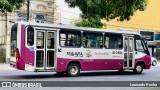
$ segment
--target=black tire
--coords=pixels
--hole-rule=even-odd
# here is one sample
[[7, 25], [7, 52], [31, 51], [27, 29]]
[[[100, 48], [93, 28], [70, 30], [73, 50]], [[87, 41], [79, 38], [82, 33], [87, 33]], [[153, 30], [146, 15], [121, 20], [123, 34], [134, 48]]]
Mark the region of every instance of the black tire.
[[143, 71], [143, 66], [141, 64], [137, 64], [139, 65], [136, 65], [135, 69], [132, 71], [137, 74], [141, 74]]
[[67, 72], [68, 76], [73, 77], [78, 76], [80, 72], [80, 66], [78, 64], [74, 63], [70, 64], [69, 64], [67, 68]]

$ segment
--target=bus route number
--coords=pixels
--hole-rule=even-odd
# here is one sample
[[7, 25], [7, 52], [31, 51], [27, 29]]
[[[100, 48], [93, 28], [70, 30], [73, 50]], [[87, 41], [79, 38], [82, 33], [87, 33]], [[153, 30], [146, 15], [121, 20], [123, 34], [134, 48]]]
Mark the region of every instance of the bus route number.
[[112, 54], [122, 54], [122, 51], [113, 51]]
[[77, 57], [83, 57], [83, 53], [81, 52], [67, 52], [67, 55]]

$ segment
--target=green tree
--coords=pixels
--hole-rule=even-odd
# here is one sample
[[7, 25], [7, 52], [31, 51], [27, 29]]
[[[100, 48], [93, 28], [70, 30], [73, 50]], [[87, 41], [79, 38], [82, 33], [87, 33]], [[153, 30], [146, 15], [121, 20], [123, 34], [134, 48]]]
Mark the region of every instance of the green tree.
[[20, 8], [25, 2], [25, 0], [0, 0], [0, 11], [3, 12], [12, 12], [12, 11]]
[[7, 12], [13, 12], [11, 11], [21, 8], [19, 7], [23, 7], [22, 6], [25, 2], [25, 0], [0, 0], [0, 12], [2, 12], [2, 18], [4, 14], [6, 23], [5, 28], [6, 26], [5, 35], [5, 43], [6, 45], [7, 38], [6, 34], [7, 36]]
[[[4, 37], [5, 41], [4, 39], [6, 45], [7, 43], [7, 12], [12, 12], [14, 10], [18, 9], [23, 6], [24, 3], [25, 5], [25, 0], [0, 0], [0, 11], [2, 14], [2, 19], [4, 15], [5, 21], [4, 19], [5, 23], [5, 26], [4, 24], [5, 30], [5, 35]], [[4, 57], [4, 60], [3, 63], [6, 59], [6, 55], [1, 56]], [[5, 53], [4, 51], [3, 53]], [[5, 50], [6, 52], [6, 49]]]
[[[86, 21], [86, 20], [90, 21], [90, 19], [100, 20], [98, 19], [97, 18], [97, 17], [102, 18], [106, 18], [107, 20], [116, 19], [119, 21], [130, 20], [131, 16], [133, 16], [135, 11], [140, 10], [140, 11], [144, 11], [146, 8], [148, 0], [65, 0], [65, 2], [67, 2], [70, 7], [80, 7], [78, 8], [82, 11], [83, 15], [83, 19], [82, 22], [79, 23], [81, 23]], [[92, 22], [90, 23], [96, 24], [103, 25], [101, 24]], [[78, 23], [77, 25], [79, 25]]]
[[82, 21], [75, 24], [77, 26], [83, 27], [87, 27], [100, 28], [102, 27], [102, 24], [99, 19], [96, 19], [92, 17], [87, 17], [89, 18], [83, 18]]

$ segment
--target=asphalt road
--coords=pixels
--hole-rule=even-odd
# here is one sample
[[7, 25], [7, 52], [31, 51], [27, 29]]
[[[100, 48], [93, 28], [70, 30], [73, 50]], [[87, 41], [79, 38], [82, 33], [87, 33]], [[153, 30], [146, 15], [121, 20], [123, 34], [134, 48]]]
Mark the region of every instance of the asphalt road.
[[[152, 66], [151, 69], [147, 70], [144, 70], [142, 74], [136, 75], [138, 74], [133, 74], [132, 71], [125, 71], [124, 73], [120, 73], [117, 71], [97, 71], [81, 72], [81, 74], [77, 77], [69, 77], [66, 75], [58, 75], [54, 72], [39, 72], [39, 73], [23, 71], [17, 70], [10, 67], [8, 67], [4, 65], [0, 65], [0, 81], [159, 81], [160, 83], [160, 64], [156, 65], [158, 66]], [[82, 87], [84, 88], [83, 89], [88, 90], [126, 90], [124, 89], [129, 90], [127, 89], [133, 90], [136, 88], [134, 87], [129, 87], [128, 89], [124, 87], [97, 87], [95, 88], [93, 84], [93, 87]], [[54, 87], [54, 90], [60, 90], [58, 89], [64, 90], [62, 89], [69, 90], [81, 90], [82, 88], [78, 87], [66, 87], [68, 88], [62, 87]], [[160, 87], [139, 87], [136, 89], [141, 90], [160, 90]], [[11, 88], [9, 88], [0, 88], [0, 89], [7, 90]], [[47, 90], [49, 89], [53, 90], [53, 88], [47, 88]], [[43, 88], [37, 88], [36, 89], [40, 90]], [[36, 88], [32, 88], [30, 89], [34, 89]], [[14, 89], [17, 90], [17, 88]]]
[[156, 65], [158, 66], [153, 66], [148, 70], [144, 70], [142, 74], [133, 74], [133, 72], [131, 71], [126, 71], [123, 73], [119, 73], [119, 72], [115, 70], [116, 71], [93, 71], [81, 72], [81, 74], [77, 77], [69, 77], [66, 75], [58, 75], [54, 72], [37, 72], [39, 73], [25, 71], [17, 70], [10, 67], [6, 67], [2, 69], [2, 66], [0, 69], [0, 81], [13, 81], [17, 80], [19, 81], [23, 80], [25, 81], [29, 80], [40, 81], [160, 81], [160, 64]]

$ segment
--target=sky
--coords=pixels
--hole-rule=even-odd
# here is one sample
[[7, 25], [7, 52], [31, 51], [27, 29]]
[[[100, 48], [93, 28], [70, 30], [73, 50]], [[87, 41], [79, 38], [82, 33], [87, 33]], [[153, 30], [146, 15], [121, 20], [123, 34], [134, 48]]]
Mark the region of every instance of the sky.
[[78, 7], [74, 8], [72, 8], [68, 7], [68, 4], [64, 1], [66, 0], [56, 0], [57, 6], [58, 4], [57, 12], [60, 12], [61, 14], [61, 23], [64, 24], [70, 24], [71, 19], [75, 18], [79, 19], [79, 15], [81, 12]]

